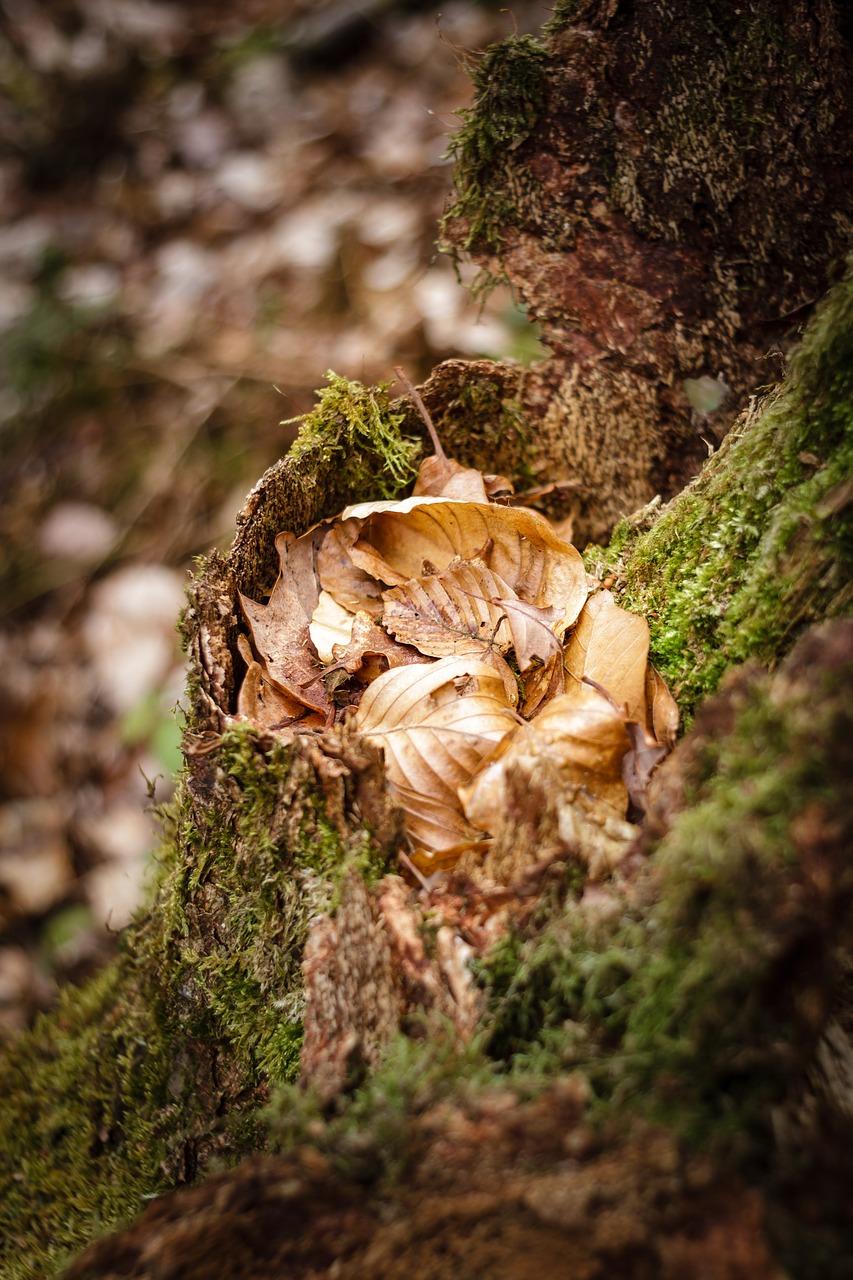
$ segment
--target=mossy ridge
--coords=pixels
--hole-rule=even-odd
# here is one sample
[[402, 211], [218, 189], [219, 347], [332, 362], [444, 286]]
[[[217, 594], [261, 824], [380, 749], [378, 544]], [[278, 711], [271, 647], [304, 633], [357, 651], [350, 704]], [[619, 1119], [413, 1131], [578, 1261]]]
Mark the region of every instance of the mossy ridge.
[[[810, 890], [797, 841], [802, 815], [820, 813], [839, 851], [852, 832], [842, 804], [853, 763], [853, 663], [848, 666], [807, 682], [792, 697], [780, 698], [765, 682], [755, 681], [736, 692], [738, 712], [734, 733], [709, 742], [697, 758], [691, 805], [657, 846], [634, 898], [615, 914], [572, 903], [541, 926], [505, 937], [486, 957], [479, 975], [489, 994], [487, 1051], [522, 1074], [559, 1074], [575, 1067], [586, 1073], [599, 1104], [608, 1116], [638, 1112], [675, 1127], [687, 1140], [749, 1163], [771, 1150], [770, 1113], [809, 1059], [828, 1009], [809, 1007], [808, 993], [815, 974], [830, 967], [853, 887], [850, 870], [840, 855], [832, 866], [832, 900]], [[796, 1001], [784, 995], [789, 987], [800, 992]]]
[[853, 273], [849, 271], [816, 313], [794, 355], [784, 384], [741, 418], [695, 482], [667, 506], [644, 533], [642, 521], [622, 521], [605, 551], [589, 548], [585, 560], [592, 573], [616, 569], [622, 605], [646, 617], [651, 628], [651, 656], [671, 686], [687, 718], [701, 699], [715, 691], [725, 670], [752, 657], [772, 665], [785, 655], [808, 624], [823, 618], [849, 614], [853, 608], [853, 503], [850, 499], [853, 463]]
[[[451, 139], [449, 151], [455, 161], [454, 176], [455, 196], [441, 223], [441, 236], [446, 235], [450, 223], [462, 219], [466, 225], [463, 237], [450, 250], [456, 262], [461, 254], [472, 251], [500, 255], [503, 228], [518, 217], [508, 193], [512, 189], [507, 170], [507, 157], [516, 151], [534, 128], [543, 99], [547, 50], [535, 36], [513, 36], [487, 49], [471, 72], [475, 93], [474, 107], [462, 112], [463, 125]], [[475, 295], [499, 282], [484, 271], [473, 287]]]
[[386, 870], [383, 855], [362, 830], [345, 839], [327, 818], [323, 795], [309, 763], [293, 749], [263, 741], [247, 727], [228, 731], [218, 751], [204, 758], [209, 777], [209, 804], [200, 805], [185, 785], [176, 805], [155, 904], [128, 929], [119, 961], [86, 988], [65, 990], [59, 1008], [8, 1048], [0, 1065], [0, 1147], [3, 1151], [0, 1274], [22, 1280], [52, 1274], [73, 1251], [135, 1216], [146, 1196], [202, 1174], [213, 1159], [230, 1164], [266, 1143], [259, 1112], [270, 1085], [294, 1079], [298, 1070], [302, 1007], [301, 952], [310, 916], [333, 905], [336, 884], [352, 859], [370, 881]]
[[[330, 371], [326, 375], [329, 386], [317, 390], [318, 403], [310, 413], [287, 422], [300, 422], [299, 434], [291, 449], [292, 459], [307, 462], [312, 468], [333, 463], [345, 472], [344, 484], [354, 495], [359, 489], [365, 454], [371, 458], [370, 480], [382, 498], [395, 498], [415, 477], [422, 446], [420, 439], [402, 436], [399, 430], [403, 415], [393, 413], [387, 393], [393, 382], [379, 383], [374, 387], [367, 387], [356, 381], [350, 381]], [[377, 459], [381, 460], [381, 468], [375, 465]]]

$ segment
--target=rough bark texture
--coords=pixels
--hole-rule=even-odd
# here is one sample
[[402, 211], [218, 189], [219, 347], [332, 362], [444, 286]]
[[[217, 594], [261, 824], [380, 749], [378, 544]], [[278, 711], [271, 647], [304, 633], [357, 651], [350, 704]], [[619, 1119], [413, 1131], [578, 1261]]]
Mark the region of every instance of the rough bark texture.
[[[589, 489], [573, 500], [579, 535], [601, 538], [619, 517], [681, 487], [705, 453], [702, 435], [713, 442], [731, 421], [731, 406], [777, 377], [778, 365], [769, 355], [825, 292], [828, 275], [847, 251], [853, 227], [853, 59], [846, 9], [830, 0], [759, 0], [748, 5], [692, 0], [565, 0], [557, 5], [544, 48], [526, 36], [495, 47], [474, 73], [479, 97], [456, 141], [456, 199], [444, 228], [451, 243], [472, 254], [491, 274], [507, 277], [541, 325], [554, 357], [526, 378], [521, 404], [538, 425], [530, 463], [539, 477], [576, 481]], [[692, 408], [684, 380], [716, 379], [720, 375], [731, 393], [719, 412], [694, 386]]]
[[[343, 729], [282, 744], [235, 723], [237, 589], [257, 599], [273, 585], [276, 534], [336, 513], [345, 502], [403, 489], [413, 452], [400, 432], [418, 432], [413, 410], [351, 384], [325, 392], [296, 452], [270, 470], [248, 500], [230, 556], [211, 558], [192, 586], [184, 626], [193, 663], [186, 772], [164, 847], [162, 882], [149, 911], [128, 930], [119, 962], [13, 1046], [0, 1064], [0, 1263], [11, 1278], [50, 1275], [85, 1244], [139, 1213], [144, 1200], [272, 1144], [287, 1151], [156, 1203], [129, 1233], [95, 1246], [69, 1274], [90, 1277], [224, 1274], [267, 1275], [525, 1275], [531, 1270], [582, 1277], [843, 1277], [853, 1228], [843, 1190], [853, 1178], [849, 978], [852, 969], [850, 827], [853, 530], [853, 278], [844, 279], [812, 322], [783, 387], [744, 416], [695, 482], [663, 509], [654, 506], [621, 523], [607, 548], [589, 548], [588, 560], [651, 625], [653, 657], [689, 712], [749, 659], [780, 670], [736, 672], [661, 773], [649, 822], [618, 878], [591, 884], [582, 858], [549, 844], [521, 780], [500, 884], [469, 873], [429, 895], [394, 875], [400, 831], [377, 754]], [[550, 330], [556, 359], [535, 375], [487, 362], [443, 364], [422, 390], [451, 453], [523, 482], [546, 469], [596, 488], [576, 509], [583, 528], [596, 531], [690, 470], [692, 429], [678, 379], [719, 367], [738, 394], [755, 382], [762, 320], [813, 298], [847, 226], [850, 62], [836, 6], [679, 6], [677, 23], [659, 0], [628, 4], [560, 5], [547, 52], [528, 45], [513, 120], [525, 125], [488, 172], [516, 213], [497, 203], [502, 259]], [[717, 131], [703, 151], [695, 112], [662, 108], [691, 89]], [[490, 197], [462, 149], [461, 194]], [[520, 51], [515, 44], [489, 65], [497, 88]], [[797, 182], [809, 169], [809, 211]], [[752, 242], [761, 209], [768, 237]], [[260, 1116], [273, 1095], [279, 1119]], [[693, 120], [687, 143], [674, 127]], [[479, 989], [465, 960], [476, 955]]]

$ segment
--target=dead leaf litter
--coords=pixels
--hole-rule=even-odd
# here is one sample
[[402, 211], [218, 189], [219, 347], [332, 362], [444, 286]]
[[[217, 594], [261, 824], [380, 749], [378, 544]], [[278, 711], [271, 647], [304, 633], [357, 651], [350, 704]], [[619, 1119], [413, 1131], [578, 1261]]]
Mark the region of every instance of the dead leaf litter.
[[248, 631], [239, 644], [247, 669], [238, 698], [238, 717], [289, 741], [296, 733], [329, 727], [344, 720], [384, 753], [388, 785], [405, 816], [408, 863], [427, 876], [452, 869], [463, 855], [483, 856], [512, 822], [513, 774], [542, 764], [557, 783], [557, 827], [593, 877], [611, 873], [632, 842], [650, 774], [674, 744], [679, 711], [663, 680], [648, 661], [649, 629], [644, 619], [620, 607], [611, 593], [586, 575], [580, 553], [538, 512], [489, 500], [482, 475], [446, 457], [425, 413], [436, 453], [423, 460], [413, 495], [403, 501], [362, 503], [296, 537], [284, 532], [277, 539], [280, 575], [266, 604], [239, 596]]

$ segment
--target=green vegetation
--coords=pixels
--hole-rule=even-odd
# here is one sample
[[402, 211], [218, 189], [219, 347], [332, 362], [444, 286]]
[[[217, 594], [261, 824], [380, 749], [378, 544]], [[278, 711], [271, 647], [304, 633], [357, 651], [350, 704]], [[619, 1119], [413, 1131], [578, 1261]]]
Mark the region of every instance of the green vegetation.
[[[473, 107], [463, 113], [463, 125], [451, 141], [450, 151], [455, 160], [454, 176], [455, 197], [442, 222], [442, 234], [446, 233], [450, 223], [460, 220], [466, 225], [461, 237], [454, 237], [454, 256], [473, 250], [499, 254], [503, 227], [513, 220], [514, 213], [505, 178], [505, 162], [533, 130], [543, 98], [547, 50], [533, 36], [512, 36], [487, 50], [471, 72], [476, 95]], [[488, 286], [488, 276], [481, 281], [481, 288]]]
[[[745, 1159], [768, 1149], [770, 1113], [808, 1059], [827, 1011], [820, 995], [810, 993], [815, 974], [828, 967], [845, 917], [827, 903], [848, 903], [853, 881], [844, 850], [852, 829], [842, 801], [853, 764], [853, 665], [820, 681], [807, 680], [787, 699], [779, 699], [759, 680], [732, 694], [739, 712], [733, 735], [707, 741], [687, 780], [691, 803], [656, 848], [630, 900], [614, 897], [612, 911], [571, 899], [544, 922], [505, 937], [487, 956], [479, 977], [489, 996], [487, 1051], [521, 1073], [553, 1074], [581, 1068], [608, 1114], [636, 1110], [677, 1128], [688, 1139]], [[803, 866], [804, 813], [822, 814], [824, 890], [811, 893]], [[799, 992], [796, 1002], [784, 997], [784, 990]]]
[[385, 857], [361, 827], [347, 841], [329, 820], [312, 768], [290, 747], [264, 744], [249, 728], [234, 728], [206, 760], [211, 772], [210, 805], [199, 805], [185, 788], [175, 805], [155, 903], [127, 932], [120, 961], [86, 988], [66, 990], [59, 1008], [9, 1048], [0, 1064], [0, 1241], [0, 1273], [16, 1279], [51, 1275], [69, 1254], [138, 1213], [144, 1197], [202, 1173], [213, 1158], [230, 1164], [266, 1142], [259, 1113], [270, 1085], [296, 1079], [301, 1041], [301, 953], [310, 916], [331, 906], [344, 869], [355, 864], [370, 881], [385, 871]]
[[646, 533], [623, 521], [604, 554], [593, 548], [585, 556], [590, 570], [616, 569], [622, 604], [650, 621], [653, 657], [688, 716], [703, 697], [715, 691], [725, 670], [752, 657], [771, 664], [782, 658], [808, 624], [823, 618], [848, 614], [853, 604], [853, 271], [831, 293], [807, 329], [783, 385], [737, 424], [695, 483], [671, 502]]
[[326, 374], [329, 386], [318, 390], [319, 401], [312, 412], [300, 418], [287, 420], [287, 424], [300, 422], [299, 436], [290, 450], [294, 460], [327, 467], [332, 463], [348, 475], [353, 468], [363, 467], [363, 457], [382, 458], [383, 466], [377, 475], [375, 468], [370, 477], [383, 498], [396, 497], [403, 488], [414, 479], [422, 446], [418, 438], [401, 436], [398, 429], [404, 415], [392, 413], [387, 392], [392, 383], [380, 383], [370, 389], [357, 382], [347, 380], [331, 371]]
[[275, 1091], [268, 1113], [273, 1147], [282, 1151], [306, 1141], [322, 1150], [344, 1177], [361, 1182], [394, 1182], [415, 1154], [415, 1123], [426, 1111], [446, 1100], [460, 1101], [502, 1080], [483, 1053], [479, 1041], [463, 1044], [452, 1026], [431, 1022], [426, 1039], [412, 1039], [399, 1033], [389, 1047], [383, 1065], [347, 1098], [341, 1098], [333, 1114], [329, 1115], [311, 1092], [289, 1085]]

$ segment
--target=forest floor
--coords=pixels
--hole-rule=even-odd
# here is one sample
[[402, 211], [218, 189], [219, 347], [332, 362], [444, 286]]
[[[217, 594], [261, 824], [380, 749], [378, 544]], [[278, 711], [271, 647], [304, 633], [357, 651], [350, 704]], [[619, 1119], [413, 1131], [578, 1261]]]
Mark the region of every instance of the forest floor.
[[0, 436], [0, 579], [0, 1040], [52, 1003], [58, 984], [90, 975], [113, 951], [115, 934], [141, 903], [159, 839], [150, 801], [167, 802], [179, 761], [179, 702], [185, 677], [174, 627], [193, 557], [229, 543], [245, 492], [288, 446], [296, 428], [285, 421], [307, 411], [327, 369], [368, 382], [391, 379], [398, 363], [417, 381], [452, 354], [535, 360], [543, 348], [505, 289], [475, 302], [436, 243], [452, 180], [448, 141], [472, 93], [465, 60], [513, 31], [537, 31], [549, 15], [542, 0], [517, 0], [510, 12], [486, 3], [361, 3], [255, 0], [236, 11], [213, 0], [193, 4], [14, 1], [0, 12]]

